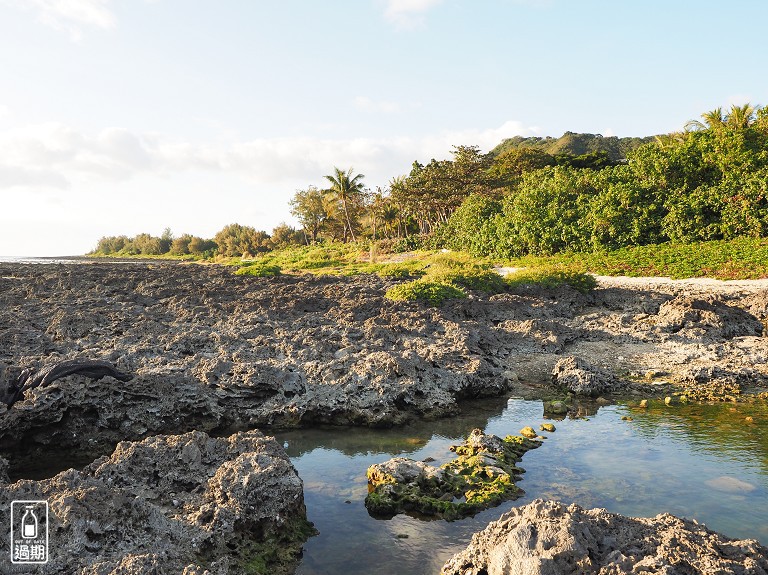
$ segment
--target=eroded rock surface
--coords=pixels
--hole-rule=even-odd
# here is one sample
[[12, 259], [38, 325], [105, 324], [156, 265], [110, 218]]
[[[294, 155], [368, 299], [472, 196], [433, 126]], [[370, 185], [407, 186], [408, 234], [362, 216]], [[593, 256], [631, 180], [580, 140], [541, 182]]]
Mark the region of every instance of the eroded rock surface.
[[552, 373], [553, 384], [557, 387], [565, 389], [577, 395], [596, 397], [602, 394], [620, 391], [626, 388], [627, 384], [618, 379], [615, 375], [595, 366], [581, 358], [570, 356], [557, 361]]
[[734, 377], [749, 371], [749, 381], [761, 383], [768, 372], [768, 340], [759, 333], [760, 321], [747, 311], [761, 304], [754, 292], [731, 290], [716, 295], [692, 288], [660, 285], [650, 289], [607, 287], [586, 295], [567, 288], [545, 290], [532, 288], [495, 295], [472, 294], [468, 299], [451, 301], [441, 308], [386, 300], [383, 293], [398, 280], [370, 276], [259, 278], [233, 275], [231, 269], [213, 265], [96, 263], [71, 265], [0, 264], [0, 383], [18, 376], [24, 366], [36, 368], [78, 358], [107, 361], [134, 378], [126, 383], [107, 377], [97, 381], [74, 375], [31, 390], [9, 410], [0, 404], [0, 453], [10, 459], [12, 478], [15, 455], [60, 450], [108, 453], [119, 440], [144, 438], [155, 434], [317, 424], [391, 426], [416, 417], [439, 417], [456, 413], [461, 398], [505, 393], [536, 394], [535, 386], [550, 386], [552, 369], [563, 356], [586, 358], [609, 376], [665, 371], [664, 380], [687, 379], [687, 373], [716, 366]]
[[389, 426], [416, 416], [438, 417], [457, 412], [457, 398], [501, 394], [512, 385], [501, 364], [487, 352], [499, 344], [484, 341], [487, 330], [474, 329], [479, 321], [462, 313], [388, 301], [382, 295], [392, 281], [370, 276], [356, 278], [310, 277], [256, 278], [232, 275], [232, 270], [218, 266], [133, 264], [92, 264], [61, 266], [0, 266], [0, 362], [6, 365], [5, 380], [18, 375], [21, 370], [81, 357], [106, 360], [135, 377], [126, 383], [108, 377], [95, 382], [75, 375], [29, 391], [0, 421], [0, 450], [11, 450], [22, 441], [74, 449], [91, 439], [109, 444], [159, 433], [270, 425], [292, 426], [315, 423]]
[[[754, 315], [742, 309], [728, 305], [714, 296], [697, 297], [679, 296], [661, 305], [656, 320], [656, 328], [663, 333], [673, 334], [677, 337], [702, 341], [725, 340], [741, 336], [761, 336], [763, 332], [763, 325]], [[752, 308], [756, 304], [751, 301], [748, 305]]]
[[[313, 530], [307, 522], [303, 498], [303, 485], [285, 452], [273, 439], [252, 431], [238, 433], [226, 439], [216, 439], [198, 431], [176, 436], [156, 436], [140, 442], [121, 442], [111, 456], [100, 458], [80, 472], [71, 469], [43, 481], [22, 480], [0, 486], [0, 524], [10, 525], [10, 501], [46, 499], [49, 503], [50, 561], [36, 569], [35, 574], [115, 574], [128, 575], [193, 573], [215, 575], [246, 573], [248, 567], [261, 566], [261, 572], [292, 573], [303, 543]], [[0, 555], [0, 570], [11, 573], [6, 553]], [[9, 549], [8, 531], [1, 530], [0, 547]]]
[[567, 506], [559, 502], [536, 500], [525, 506], [514, 509], [474, 536], [469, 546], [446, 563], [441, 573], [445, 575], [573, 575], [587, 573], [606, 575], [649, 573], [672, 575], [710, 575], [719, 573], [737, 575], [766, 575], [768, 571], [768, 549], [751, 540], [733, 540], [718, 534], [695, 522], [665, 514], [650, 518], [630, 518], [598, 509], [586, 510], [576, 505]]

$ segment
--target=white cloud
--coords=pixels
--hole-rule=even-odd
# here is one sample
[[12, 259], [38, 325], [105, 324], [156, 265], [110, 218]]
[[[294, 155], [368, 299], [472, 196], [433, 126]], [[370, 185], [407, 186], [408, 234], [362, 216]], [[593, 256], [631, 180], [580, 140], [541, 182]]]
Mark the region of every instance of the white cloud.
[[386, 0], [384, 14], [387, 19], [399, 27], [412, 27], [423, 22], [423, 15], [429, 10], [443, 2], [443, 0]]
[[[93, 134], [59, 123], [48, 123], [0, 133], [0, 200], [5, 208], [0, 211], [0, 255], [43, 255], [86, 252], [101, 235], [134, 234], [145, 231], [157, 234], [168, 225], [176, 232], [185, 231], [210, 237], [227, 224], [235, 221], [268, 230], [281, 221], [291, 221], [287, 203], [297, 188], [324, 184], [323, 177], [335, 166], [365, 174], [365, 184], [371, 187], [385, 186], [392, 177], [408, 172], [413, 161], [449, 158], [452, 145], [477, 145], [486, 151], [508, 136], [535, 134], [537, 130], [511, 120], [499, 126], [480, 130], [454, 130], [422, 137], [323, 139], [309, 137], [193, 142], [154, 133], [135, 133], [122, 128], [108, 128]], [[37, 229], [34, 240], [20, 242], [19, 229]]]
[[1, 0], [6, 4], [20, 8], [34, 11], [37, 15], [41, 22], [55, 29], [67, 32], [73, 41], [79, 41], [82, 37], [83, 28], [112, 29], [116, 23], [116, 18], [110, 6], [111, 0]]
[[413, 160], [427, 161], [431, 158], [447, 158], [453, 145], [477, 145], [488, 151], [502, 140], [517, 135], [531, 135], [538, 132], [537, 128], [525, 126], [518, 121], [508, 121], [500, 126], [481, 130], [455, 130], [423, 137], [330, 139], [304, 137], [248, 140], [225, 143], [193, 143], [157, 134], [137, 134], [121, 128], [108, 128], [93, 136], [60, 123], [42, 124], [4, 133], [0, 138], [0, 189], [27, 185], [31, 187], [75, 188], [82, 184], [126, 181], [141, 175], [152, 174], [168, 178], [181, 173], [200, 172], [233, 174], [262, 185], [279, 186], [297, 182], [316, 183], [335, 165], [342, 167], [352, 166], [368, 175], [371, 186], [385, 184], [388, 179], [408, 170]]

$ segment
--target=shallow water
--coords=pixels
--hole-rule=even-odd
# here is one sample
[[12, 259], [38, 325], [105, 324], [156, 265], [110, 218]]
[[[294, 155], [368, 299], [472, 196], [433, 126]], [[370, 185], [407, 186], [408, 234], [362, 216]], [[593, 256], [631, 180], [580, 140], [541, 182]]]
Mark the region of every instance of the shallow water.
[[[585, 418], [554, 421], [557, 428], [539, 448], [526, 453], [520, 465], [527, 471], [517, 484], [527, 492], [522, 498], [457, 522], [427, 520], [401, 515], [389, 520], [370, 518], [363, 504], [367, 492], [366, 467], [394, 456], [437, 459], [436, 465], [450, 458], [449, 445], [461, 442], [475, 426], [500, 436], [515, 434], [526, 424], [537, 428], [544, 420], [542, 402], [514, 399], [474, 402], [465, 406], [460, 417], [391, 430], [315, 429], [278, 433], [304, 482], [307, 509], [320, 534], [307, 542], [298, 573], [339, 575], [408, 573], [436, 575], [447, 558], [467, 546], [472, 534], [509, 509], [537, 498], [550, 498], [634, 516], [652, 516], [662, 512], [693, 518], [730, 537], [755, 538], [768, 544], [768, 410], [762, 405], [653, 405], [645, 410], [623, 404], [603, 407]], [[621, 416], [632, 416], [632, 421], [622, 421]], [[754, 422], [745, 422], [745, 416], [753, 416]]]

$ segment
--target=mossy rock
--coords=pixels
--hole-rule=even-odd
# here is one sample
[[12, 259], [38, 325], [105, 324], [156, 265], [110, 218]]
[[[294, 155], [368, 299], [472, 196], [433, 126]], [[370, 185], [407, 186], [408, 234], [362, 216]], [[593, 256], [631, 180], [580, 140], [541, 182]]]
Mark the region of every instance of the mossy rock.
[[398, 513], [410, 512], [452, 520], [471, 515], [507, 500], [519, 497], [524, 493], [515, 483], [524, 470], [516, 466], [526, 451], [539, 446], [541, 442], [517, 436], [507, 436], [504, 440], [475, 429], [463, 444], [450, 447], [457, 457], [439, 468], [404, 458], [394, 458], [384, 463], [371, 466], [367, 471], [370, 492], [364, 504], [373, 516], [392, 516]]
[[569, 410], [569, 405], [565, 401], [556, 400], [552, 401], [544, 402], [544, 413], [554, 415], [566, 415]]
[[520, 430], [520, 434], [524, 437], [532, 439], [538, 436], [537, 432], [531, 427], [529, 426], [526, 426]]
[[554, 424], [548, 423], [544, 423], [540, 425], [540, 430], [542, 431], [551, 432], [555, 432], [556, 428]]

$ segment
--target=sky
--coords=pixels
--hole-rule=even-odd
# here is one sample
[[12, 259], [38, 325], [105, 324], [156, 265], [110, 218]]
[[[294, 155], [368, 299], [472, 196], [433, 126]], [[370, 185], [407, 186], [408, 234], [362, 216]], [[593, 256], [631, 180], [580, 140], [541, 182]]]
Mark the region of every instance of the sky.
[[0, 0], [0, 256], [48, 256], [84, 254], [103, 236], [171, 231], [209, 237], [232, 222], [269, 231], [281, 222], [295, 223], [287, 203], [297, 190], [322, 185], [335, 166], [365, 174], [365, 184], [373, 190], [408, 172], [413, 161], [448, 158], [453, 145], [477, 145], [485, 152], [510, 136], [559, 136], [568, 131], [623, 136], [644, 136], [675, 131], [707, 110], [741, 103], [768, 104], [767, 43], [768, 2], [761, 0], [460, 0]]

